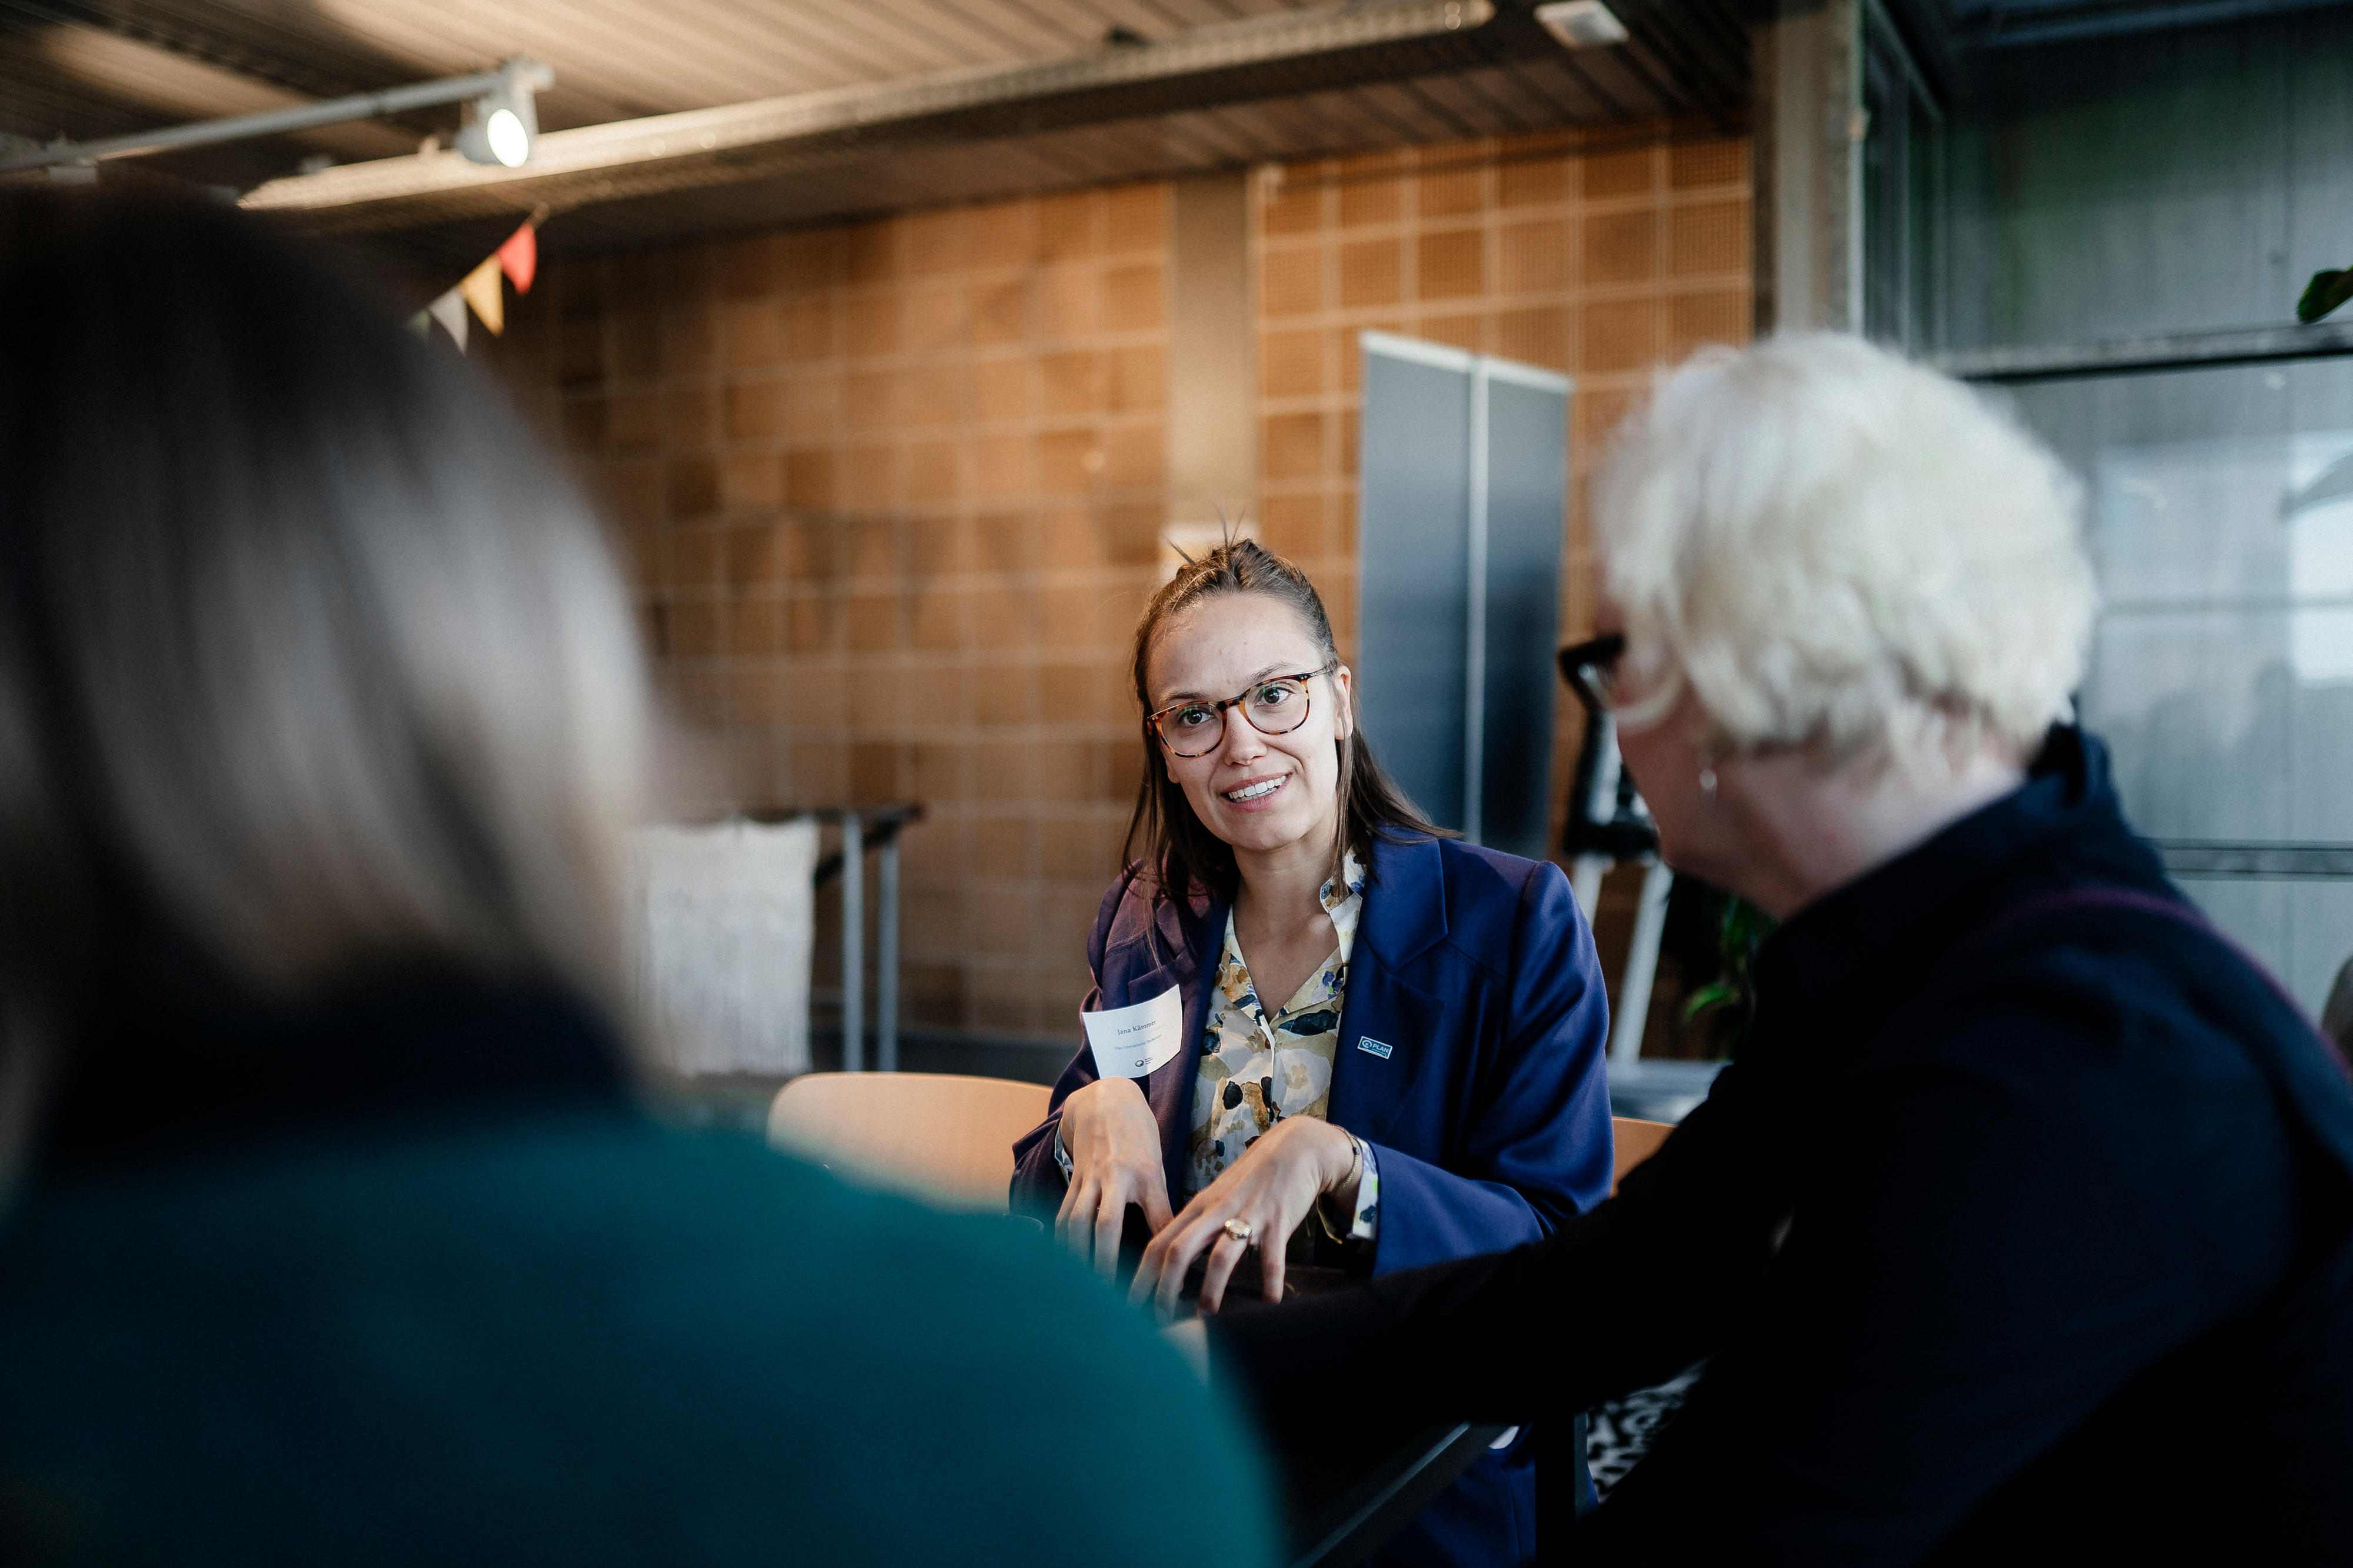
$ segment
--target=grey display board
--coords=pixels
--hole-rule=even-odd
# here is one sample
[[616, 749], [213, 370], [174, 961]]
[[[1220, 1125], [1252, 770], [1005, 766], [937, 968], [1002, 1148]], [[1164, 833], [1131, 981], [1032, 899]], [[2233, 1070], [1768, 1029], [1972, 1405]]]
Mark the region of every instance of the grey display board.
[[1389, 334], [1361, 334], [1364, 357], [1360, 509], [1359, 710], [1378, 754], [1401, 786], [1432, 819], [1479, 842], [1535, 858], [1546, 853], [1553, 738], [1553, 676], [1567, 482], [1567, 378], [1547, 371]]

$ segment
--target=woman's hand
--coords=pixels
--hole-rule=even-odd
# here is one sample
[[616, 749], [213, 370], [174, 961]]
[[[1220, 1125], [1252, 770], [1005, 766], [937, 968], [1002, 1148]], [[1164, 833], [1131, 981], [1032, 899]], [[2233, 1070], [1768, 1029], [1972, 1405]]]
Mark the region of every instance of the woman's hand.
[[[1264, 1299], [1279, 1302], [1282, 1294], [1285, 1248], [1292, 1235], [1321, 1194], [1352, 1185], [1356, 1178], [1354, 1141], [1347, 1132], [1324, 1120], [1303, 1116], [1285, 1119], [1258, 1139], [1150, 1243], [1129, 1291], [1133, 1303], [1155, 1295], [1164, 1321], [1175, 1315], [1183, 1284], [1195, 1258], [1208, 1253], [1198, 1300], [1203, 1312], [1217, 1310], [1225, 1287], [1241, 1257], [1254, 1245], [1261, 1254]], [[1229, 1219], [1241, 1219], [1250, 1229], [1247, 1245], [1224, 1229]]]
[[1115, 1276], [1126, 1207], [1132, 1203], [1142, 1207], [1147, 1225], [1157, 1236], [1170, 1222], [1172, 1211], [1165, 1172], [1160, 1129], [1149, 1104], [1135, 1079], [1114, 1078], [1097, 1080], [1072, 1092], [1063, 1103], [1059, 1125], [1062, 1146], [1072, 1164], [1070, 1184], [1056, 1218], [1056, 1237], [1084, 1259], [1091, 1258], [1098, 1273], [1108, 1280]]

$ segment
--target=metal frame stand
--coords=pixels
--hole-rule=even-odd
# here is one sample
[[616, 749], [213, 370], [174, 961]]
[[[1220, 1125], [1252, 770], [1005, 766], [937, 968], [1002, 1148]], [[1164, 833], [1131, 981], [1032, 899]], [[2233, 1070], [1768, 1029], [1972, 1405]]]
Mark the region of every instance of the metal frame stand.
[[1596, 920], [1603, 876], [1615, 865], [1633, 861], [1646, 865], [1645, 877], [1612, 1023], [1610, 1058], [1614, 1065], [1640, 1059], [1673, 876], [1658, 858], [1656, 832], [1620, 764], [1613, 724], [1605, 713], [1588, 713], [1562, 848], [1572, 858], [1572, 889], [1590, 925]]
[[1612, 1027], [1610, 1059], [1615, 1064], [1631, 1063], [1641, 1058], [1673, 875], [1664, 864], [1652, 858], [1647, 865]]
[[865, 858], [872, 850], [878, 862], [875, 904], [875, 1069], [887, 1072], [898, 1071], [900, 927], [900, 831], [924, 815], [920, 802], [851, 806], [768, 809], [744, 813], [750, 821], [775, 823], [806, 818], [839, 826], [840, 850], [819, 860], [812, 882], [818, 889], [836, 876], [843, 877], [841, 959], [842, 1071], [866, 1071], [864, 993], [866, 933]]

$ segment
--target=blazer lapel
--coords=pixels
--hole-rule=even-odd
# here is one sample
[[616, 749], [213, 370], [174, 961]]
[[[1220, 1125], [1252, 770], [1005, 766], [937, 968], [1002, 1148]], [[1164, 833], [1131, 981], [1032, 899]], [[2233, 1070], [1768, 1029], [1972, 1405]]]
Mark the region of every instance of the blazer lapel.
[[1166, 961], [1107, 989], [1103, 1004], [1106, 1009], [1150, 1000], [1175, 985], [1183, 1000], [1184, 1033], [1177, 1053], [1139, 1082], [1162, 1129], [1167, 1191], [1173, 1206], [1183, 1207], [1181, 1178], [1209, 1005], [1209, 982], [1223, 939], [1229, 909], [1229, 901], [1213, 897], [1197, 907], [1189, 932], [1168, 900], [1157, 900], [1154, 925], [1159, 942], [1140, 942], [1134, 946], [1136, 960], [1166, 953]]
[[1330, 1121], [1373, 1142], [1383, 1142], [1440, 1043], [1448, 1038], [1447, 1002], [1401, 978], [1398, 970], [1444, 938], [1447, 930], [1443, 868], [1437, 841], [1377, 838], [1357, 937], [1351, 959], [1328, 1105]]
[[1373, 1142], [1384, 1142], [1440, 1043], [1449, 1037], [1448, 1004], [1440, 996], [1407, 984], [1365, 952], [1350, 967], [1327, 1113], [1334, 1123]]

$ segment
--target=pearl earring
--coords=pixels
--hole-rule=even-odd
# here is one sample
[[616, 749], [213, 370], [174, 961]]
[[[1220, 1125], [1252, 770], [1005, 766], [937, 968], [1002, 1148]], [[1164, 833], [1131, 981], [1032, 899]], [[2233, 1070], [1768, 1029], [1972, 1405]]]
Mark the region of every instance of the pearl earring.
[[1712, 802], [1716, 797], [1717, 777], [1712, 763], [1703, 763], [1698, 775], [1699, 785], [1704, 797]]

